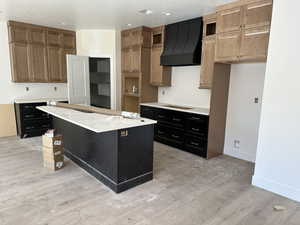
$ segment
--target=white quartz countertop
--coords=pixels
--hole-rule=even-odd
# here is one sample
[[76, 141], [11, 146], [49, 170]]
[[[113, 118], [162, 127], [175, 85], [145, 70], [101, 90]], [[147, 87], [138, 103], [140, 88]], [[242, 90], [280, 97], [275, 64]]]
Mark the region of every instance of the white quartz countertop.
[[[203, 108], [195, 107], [183, 106], [170, 104], [164, 103], [154, 102], [152, 103], [141, 103], [140, 105], [153, 107], [166, 109], [171, 110], [184, 112], [197, 114], [204, 115], [209, 115], [210, 109], [208, 108]], [[187, 107], [185, 108], [187, 109], [181, 108], [176, 108], [171, 106]]]
[[14, 102], [18, 104], [31, 103], [47, 102], [50, 101], [68, 101], [68, 99], [66, 98], [42, 98], [38, 99], [15, 99]]
[[52, 106], [40, 106], [36, 108], [56, 117], [77, 125], [92, 131], [98, 133], [116, 130], [124, 129], [141, 126], [149, 125], [157, 123], [156, 121], [148, 119], [143, 118], [137, 119], [130, 119], [124, 118], [120, 116], [113, 116], [95, 113], [89, 113], [81, 112], [76, 110], [58, 107]]

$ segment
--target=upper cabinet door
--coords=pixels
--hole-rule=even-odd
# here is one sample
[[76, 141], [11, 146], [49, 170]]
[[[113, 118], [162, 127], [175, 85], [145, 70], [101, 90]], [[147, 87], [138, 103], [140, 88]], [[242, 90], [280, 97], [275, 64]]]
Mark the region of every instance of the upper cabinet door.
[[35, 45], [31, 44], [29, 48], [29, 68], [31, 81], [36, 82], [48, 82], [47, 69], [47, 51], [45, 46], [41, 45]]
[[122, 38], [121, 45], [122, 49], [125, 48], [129, 48], [131, 45], [131, 36], [130, 31], [122, 31], [121, 38], [122, 36], [121, 40]]
[[30, 81], [29, 72], [29, 65], [28, 61], [29, 51], [28, 44], [22, 43], [11, 43], [10, 46], [11, 60], [12, 80], [16, 82], [28, 82]]
[[28, 29], [27, 27], [17, 26], [9, 26], [9, 40], [10, 42], [27, 43], [29, 38], [28, 37]]
[[52, 46], [57, 47], [61, 46], [61, 33], [57, 31], [52, 30], [48, 30], [47, 33], [47, 42], [48, 46]]
[[133, 47], [130, 52], [130, 72], [141, 72], [141, 47], [137, 46], [138, 47]]
[[65, 32], [62, 34], [63, 44], [63, 48], [68, 49], [76, 49], [76, 38], [75, 33], [69, 33]]
[[29, 37], [31, 45], [32, 44], [36, 44], [45, 45], [46, 43], [46, 33], [45, 29], [39, 28], [31, 28], [29, 32]]
[[131, 36], [130, 40], [131, 42], [131, 46], [142, 45], [143, 43], [142, 30], [134, 30], [132, 31], [131, 32]]
[[51, 82], [63, 82], [63, 79], [61, 73], [61, 59], [62, 49], [58, 47], [49, 47], [47, 48], [48, 64], [48, 76], [50, 81], [51, 79]]
[[217, 34], [216, 43], [216, 56], [215, 60], [219, 62], [234, 62], [239, 60], [240, 43], [241, 35], [240, 31], [236, 31], [234, 32], [230, 32], [219, 34]]
[[163, 73], [162, 73], [163, 68], [160, 64], [160, 57], [162, 53], [162, 48], [160, 47], [153, 47], [151, 51], [151, 71], [150, 82], [152, 85], [156, 85], [160, 86], [162, 84], [163, 80]]
[[208, 38], [203, 40], [202, 55], [201, 71], [200, 78], [200, 84], [199, 88], [208, 89], [209, 89], [212, 87], [212, 83], [214, 70], [215, 50], [216, 41], [215, 38]]
[[234, 8], [223, 10], [217, 12], [217, 33], [222, 33], [227, 32], [240, 30], [241, 29], [242, 21], [242, 7], [234, 7]]
[[122, 64], [121, 62], [122, 66], [122, 72], [126, 73], [127, 72], [132, 72], [130, 71], [131, 69], [131, 57], [130, 52], [131, 54], [131, 49], [127, 48], [126, 49], [122, 49]]
[[261, 26], [271, 25], [272, 9], [272, 0], [263, 0], [257, 2], [251, 3], [245, 6], [244, 20], [243, 22], [246, 29]]
[[241, 60], [258, 61], [266, 61], [268, 50], [270, 27], [268, 26], [263, 26], [265, 27], [261, 27], [248, 29], [243, 30], [241, 41], [240, 58]]

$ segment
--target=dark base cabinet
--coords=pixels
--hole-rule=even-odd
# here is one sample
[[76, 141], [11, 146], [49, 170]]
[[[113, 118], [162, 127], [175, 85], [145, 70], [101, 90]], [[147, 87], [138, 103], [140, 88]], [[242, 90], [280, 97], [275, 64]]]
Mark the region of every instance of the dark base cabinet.
[[[21, 137], [19, 138], [24, 138], [40, 136], [44, 134], [48, 129], [52, 129], [53, 127], [52, 122], [52, 118], [53, 117], [48, 114], [37, 109], [36, 108], [36, 107], [41, 106], [45, 106], [48, 104], [45, 102], [40, 102], [36, 103], [14, 103], [17, 131], [17, 135]], [[68, 101], [60, 101], [63, 103], [68, 103]]]
[[200, 156], [206, 158], [207, 156], [207, 148], [208, 130], [208, 126], [209, 116], [190, 113], [176, 111], [147, 106], [141, 106], [141, 116], [147, 118], [155, 120], [158, 122], [155, 126], [154, 140], [168, 145], [177, 148]]
[[146, 182], [153, 179], [153, 125], [149, 125], [130, 128], [122, 130], [117, 130], [101, 133], [97, 133], [61, 119], [54, 117], [53, 122], [56, 132], [63, 135], [65, 155], [78, 165], [114, 191], [114, 192], [119, 193]]
[[17, 134], [22, 138], [32, 137], [39, 136], [43, 135], [47, 130], [52, 128], [52, 120], [51, 116], [46, 113], [36, 109], [37, 106], [44, 106], [48, 103], [44, 102], [40, 102], [42, 103], [16, 103], [14, 104], [15, 108], [16, 122], [17, 128]]

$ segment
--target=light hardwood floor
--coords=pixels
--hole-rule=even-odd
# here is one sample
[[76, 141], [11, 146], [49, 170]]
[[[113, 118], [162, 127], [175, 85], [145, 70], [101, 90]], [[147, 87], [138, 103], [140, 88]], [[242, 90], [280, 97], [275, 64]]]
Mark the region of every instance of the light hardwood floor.
[[[198, 157], [166, 146], [155, 142], [154, 180], [117, 195], [68, 160], [66, 167], [61, 171], [53, 172], [42, 167], [41, 138], [34, 138], [21, 140], [15, 137], [0, 138], [0, 225], [126, 225], [216, 225], [300, 225], [300, 204], [257, 188], [251, 186], [250, 181], [254, 165], [243, 161], [223, 156], [208, 161]], [[280, 212], [274, 212], [273, 205], [283, 205], [288, 209]]]

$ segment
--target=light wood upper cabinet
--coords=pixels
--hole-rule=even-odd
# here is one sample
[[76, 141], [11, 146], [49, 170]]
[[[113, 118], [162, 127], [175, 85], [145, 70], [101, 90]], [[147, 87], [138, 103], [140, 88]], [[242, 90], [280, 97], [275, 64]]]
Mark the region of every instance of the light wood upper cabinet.
[[[215, 60], [218, 62], [250, 62], [257, 62], [266, 61], [267, 57], [269, 39], [269, 35], [272, 13], [272, 0], [240, 0], [240, 1], [228, 4], [218, 7], [217, 18], [217, 31], [216, 54]], [[238, 24], [240, 25], [238, 29]]]
[[240, 46], [241, 39], [241, 35], [240, 31], [236, 31], [234, 32], [230, 32], [218, 34], [216, 38], [216, 55], [215, 60], [219, 62], [234, 62], [239, 60]]
[[71, 31], [58, 29], [23, 23], [13, 21], [9, 21], [8, 24], [12, 74], [12, 80], [15, 82], [66, 82], [66, 54], [76, 54], [76, 37], [75, 32]]
[[140, 28], [136, 28], [122, 31], [121, 35], [122, 39], [121, 41], [122, 49], [127, 48], [138, 46], [149, 48], [151, 47], [151, 29], [146, 27], [138, 27]]
[[35, 82], [48, 82], [48, 78], [47, 73], [48, 72], [47, 67], [47, 51], [46, 46], [40, 45], [31, 44], [29, 47], [29, 67], [30, 77], [30, 81]]
[[150, 77], [150, 81], [151, 85], [156, 86], [171, 86], [171, 67], [165, 66], [161, 66], [160, 63], [160, 58], [163, 51], [164, 37], [164, 26], [160, 26], [152, 29], [152, 33], [151, 44], [152, 48], [151, 49], [151, 62]]
[[61, 46], [65, 49], [76, 49], [76, 37], [74, 33], [73, 32], [71, 33], [63, 32], [62, 35], [62, 42], [63, 46]]
[[200, 84], [199, 88], [204, 89], [210, 89], [212, 86], [213, 76], [214, 70], [215, 50], [216, 41], [215, 38], [205, 38], [207, 39], [203, 39], [202, 50], [202, 58], [201, 69], [200, 80]]
[[217, 12], [217, 33], [222, 33], [227, 32], [236, 31], [240, 30], [242, 23], [242, 7], [238, 7], [240, 6], [237, 7], [220, 11]]
[[244, 19], [243, 24], [244, 22], [244, 28], [247, 29], [256, 27], [261, 26], [266, 26], [271, 24], [272, 10], [272, 0], [261, 0], [263, 1], [259, 1], [247, 4], [244, 8]]
[[11, 64], [12, 80], [14, 81], [23, 82], [28, 82], [30, 81], [29, 72], [29, 61], [28, 63], [29, 55], [29, 48], [28, 44], [24, 43], [12, 43], [10, 44]]
[[173, 67], [161, 66], [160, 63], [160, 57], [162, 53], [162, 47], [153, 47], [151, 50], [151, 68], [150, 72], [151, 74], [150, 79], [150, 83], [155, 86], [171, 86], [171, 68]]
[[265, 27], [261, 27], [248, 29], [243, 30], [241, 41], [240, 56], [240, 60], [244, 61], [247, 60], [266, 61], [267, 54], [268, 50], [269, 36], [270, 30], [269, 26], [263, 26]]

